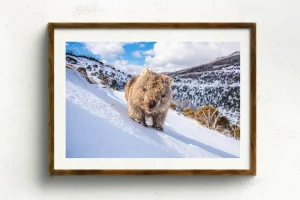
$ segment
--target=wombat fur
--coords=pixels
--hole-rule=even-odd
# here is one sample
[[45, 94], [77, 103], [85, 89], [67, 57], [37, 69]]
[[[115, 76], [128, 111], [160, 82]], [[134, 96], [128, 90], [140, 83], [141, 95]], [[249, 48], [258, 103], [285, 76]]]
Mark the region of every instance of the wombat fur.
[[164, 74], [156, 73], [144, 67], [140, 75], [136, 77], [132, 77], [128, 82], [125, 87], [125, 97], [128, 103], [128, 113], [130, 118], [136, 121], [146, 127], [149, 127], [146, 123], [146, 118], [152, 118], [152, 127], [158, 130], [163, 131], [163, 125], [170, 105], [171, 97], [171, 92], [172, 78]]

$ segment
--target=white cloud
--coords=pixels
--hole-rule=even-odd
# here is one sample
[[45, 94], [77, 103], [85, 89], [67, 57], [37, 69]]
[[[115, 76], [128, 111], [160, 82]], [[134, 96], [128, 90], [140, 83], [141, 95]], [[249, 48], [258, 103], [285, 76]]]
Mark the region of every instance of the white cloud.
[[154, 53], [154, 50], [152, 49], [150, 49], [142, 52], [144, 53], [142, 54], [147, 55], [152, 55], [153, 57]]
[[126, 73], [133, 75], [139, 75], [143, 67], [143, 66], [131, 64], [126, 60], [121, 59], [123, 60], [119, 60], [113, 61], [115, 62], [111, 64], [120, 70]]
[[140, 53], [141, 52], [135, 51], [131, 53], [133, 54], [132, 55], [137, 58], [142, 57]]
[[[191, 42], [159, 42], [155, 43], [153, 49], [144, 50], [140, 50], [136, 49], [136, 51], [132, 52], [132, 56], [138, 58], [145, 56], [145, 61], [144, 66], [131, 64], [127, 62], [129, 61], [123, 59], [122, 54], [125, 53], [123, 46], [130, 43], [114, 42], [103, 42], [99, 43], [85, 43], [85, 47], [93, 54], [98, 55], [103, 59], [112, 60], [110, 59], [116, 60], [112, 64], [121, 70], [128, 73], [135, 75], [139, 74], [142, 68], [142, 67], [146, 67], [158, 72], [170, 71], [175, 71], [203, 64], [219, 57], [229, 55], [235, 51], [239, 51], [239, 43], [229, 43]], [[138, 47], [145, 47], [144, 43], [140, 43]]]
[[199, 65], [208, 62], [217, 58], [217, 57], [229, 55], [235, 51], [239, 51], [239, 43], [225, 43], [193, 42], [173, 42], [167, 43], [163, 42], [155, 43], [154, 48], [143, 53], [146, 55], [145, 61], [145, 65], [152, 70], [160, 72], [165, 71], [174, 71], [183, 69]]
[[125, 51], [123, 47], [126, 43], [116, 42], [102, 42], [100, 43], [85, 43], [85, 47], [92, 53], [99, 56], [104, 59], [114, 59], [119, 55], [125, 53]]

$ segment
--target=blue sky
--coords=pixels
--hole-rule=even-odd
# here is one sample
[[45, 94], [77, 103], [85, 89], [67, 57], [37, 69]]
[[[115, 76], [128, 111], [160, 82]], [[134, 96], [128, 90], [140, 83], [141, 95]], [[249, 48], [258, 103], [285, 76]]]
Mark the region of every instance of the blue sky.
[[240, 44], [237, 42], [87, 42], [89, 43], [81, 42], [66, 42], [66, 50], [74, 52], [75, 54], [88, 55], [94, 56], [95, 58], [103, 60], [126, 72], [134, 74], [138, 74], [144, 66], [154, 71], [160, 72], [167, 71], [174, 71], [188, 68], [205, 63], [222, 56], [226, 56], [234, 52], [240, 50]]
[[72, 52], [76, 54], [84, 55], [89, 56], [87, 55], [92, 55], [96, 57], [97, 59], [101, 59], [100, 56], [96, 55], [95, 55], [92, 53], [86, 48], [84, 43], [78, 42], [67, 42], [66, 45], [66, 51], [69, 52], [71, 51]]
[[[110, 63], [114, 63], [114, 61], [119, 60], [127, 60], [129, 63], [137, 65], [143, 65], [145, 61], [145, 57], [143, 54], [144, 51], [147, 51], [153, 49], [155, 42], [139, 42], [126, 44], [122, 46], [125, 52], [118, 54], [118, 56], [114, 58], [110, 58], [103, 56], [101, 56], [101, 52], [98, 54], [89, 50], [85, 43], [79, 42], [67, 42], [66, 49], [68, 51], [72, 51], [75, 53], [86, 55], [91, 55], [97, 58], [98, 59], [103, 59], [109, 62]], [[102, 43], [97, 43], [100, 44]]]

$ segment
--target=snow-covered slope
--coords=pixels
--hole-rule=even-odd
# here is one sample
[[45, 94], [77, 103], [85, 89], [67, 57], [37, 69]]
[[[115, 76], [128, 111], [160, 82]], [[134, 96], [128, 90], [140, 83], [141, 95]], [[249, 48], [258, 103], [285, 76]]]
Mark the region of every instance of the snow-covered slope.
[[128, 80], [131, 76], [130, 74], [126, 74], [126, 73], [119, 70], [109, 64], [105, 63], [102, 61], [82, 56], [76, 56], [68, 54], [66, 54], [66, 62], [68, 66], [71, 66], [77, 68], [82, 68], [84, 73], [86, 73], [91, 82], [96, 84], [101, 83], [117, 90], [123, 90]]
[[208, 63], [198, 66], [174, 72], [166, 73], [174, 78], [174, 82], [172, 87], [174, 103], [176, 104], [180, 103], [187, 104], [186, 107], [190, 107], [196, 110], [207, 104], [217, 107], [221, 113], [227, 117], [233, 124], [239, 124], [240, 112], [240, 52], [235, 52], [230, 55], [218, 58]]
[[195, 121], [178, 114], [174, 111], [170, 109], [164, 126], [165, 132], [160, 132], [150, 128], [146, 128], [135, 122], [130, 119], [127, 114], [127, 104], [122, 91], [112, 90], [100, 84], [91, 84], [74, 68], [66, 68], [66, 114], [67, 131], [66, 134], [67, 147], [66, 152], [67, 157], [76, 157], [121, 158], [177, 158], [183, 157], [188, 158], [207, 158], [222, 157], [226, 158], [239, 157], [240, 144], [238, 140], [223, 135], [217, 132], [211, 131], [200, 125]]

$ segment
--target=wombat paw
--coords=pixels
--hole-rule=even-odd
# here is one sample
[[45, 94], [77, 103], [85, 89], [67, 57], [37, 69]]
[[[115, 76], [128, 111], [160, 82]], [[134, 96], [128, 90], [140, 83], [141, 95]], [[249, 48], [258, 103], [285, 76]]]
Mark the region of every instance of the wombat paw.
[[161, 127], [157, 127], [153, 126], [153, 128], [159, 131], [163, 131], [165, 130]]
[[146, 123], [146, 122], [139, 120], [137, 122], [145, 127], [149, 127], [148, 126]]
[[148, 125], [144, 122], [142, 124], [144, 127], [148, 127]]
[[140, 120], [131, 118], [131, 119], [140, 124], [144, 126], [144, 127], [148, 127], [148, 126], [145, 121]]

